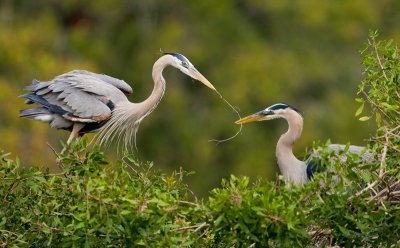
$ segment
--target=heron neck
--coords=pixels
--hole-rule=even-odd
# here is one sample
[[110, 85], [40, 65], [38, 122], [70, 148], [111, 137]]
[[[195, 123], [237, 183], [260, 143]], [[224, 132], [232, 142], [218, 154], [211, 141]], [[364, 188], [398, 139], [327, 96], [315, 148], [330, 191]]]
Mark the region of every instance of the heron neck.
[[152, 91], [150, 95], [147, 99], [140, 103], [141, 107], [140, 109], [142, 113], [139, 115], [143, 118], [150, 114], [157, 106], [158, 104], [161, 100], [165, 92], [166, 83], [164, 78], [162, 74], [164, 68], [170, 65], [166, 56], [162, 56], [154, 63], [152, 71], [152, 77], [154, 82], [154, 86]]
[[276, 154], [278, 165], [283, 176], [287, 179], [292, 180], [296, 184], [304, 184], [307, 180], [306, 170], [306, 166], [305, 162], [298, 160], [293, 153], [293, 146], [301, 136], [303, 125], [303, 118], [297, 114], [295, 114], [286, 118], [289, 126], [287, 132], [282, 135], [278, 141], [276, 149]]

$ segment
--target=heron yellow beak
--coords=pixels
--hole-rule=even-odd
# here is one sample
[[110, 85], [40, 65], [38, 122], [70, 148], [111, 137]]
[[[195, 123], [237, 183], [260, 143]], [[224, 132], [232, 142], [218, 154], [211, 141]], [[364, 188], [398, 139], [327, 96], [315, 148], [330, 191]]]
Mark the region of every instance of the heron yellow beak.
[[216, 91], [216, 89], [202, 74], [194, 68], [192, 69], [190, 69], [189, 72], [190, 76], [195, 79], [201, 82], [208, 87], [215, 91]]
[[236, 121], [235, 124], [243, 124], [258, 121], [262, 121], [271, 119], [270, 116], [265, 114], [264, 111], [261, 111], [254, 114], [247, 116]]

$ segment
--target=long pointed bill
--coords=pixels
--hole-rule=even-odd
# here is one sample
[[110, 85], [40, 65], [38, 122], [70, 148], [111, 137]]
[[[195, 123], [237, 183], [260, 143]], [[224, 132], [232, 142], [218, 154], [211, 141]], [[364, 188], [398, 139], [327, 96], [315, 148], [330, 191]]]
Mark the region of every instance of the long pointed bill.
[[268, 120], [269, 118], [269, 116], [265, 114], [264, 110], [256, 113], [245, 117], [236, 121], [235, 124], [243, 124], [258, 121]]
[[192, 69], [189, 69], [189, 73], [191, 77], [196, 79], [197, 80], [201, 82], [208, 87], [215, 91], [216, 91], [215, 87], [199, 72], [194, 68], [190, 68]]

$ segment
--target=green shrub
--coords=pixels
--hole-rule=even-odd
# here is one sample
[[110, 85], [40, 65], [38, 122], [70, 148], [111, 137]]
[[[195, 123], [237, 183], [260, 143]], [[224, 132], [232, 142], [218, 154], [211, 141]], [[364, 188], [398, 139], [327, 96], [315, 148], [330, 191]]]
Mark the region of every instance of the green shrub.
[[179, 246], [188, 246], [195, 241], [195, 235], [184, 227], [198, 224], [193, 222], [193, 215], [202, 210], [202, 205], [186, 201], [189, 192], [186, 186], [181, 182], [184, 171], [168, 176], [152, 170], [152, 163], [140, 164], [128, 156], [123, 158], [121, 162], [113, 166], [108, 164], [104, 155], [97, 148], [90, 152], [86, 152], [86, 142], [81, 142], [71, 148], [71, 152], [60, 158], [65, 167], [63, 173], [55, 174], [43, 172], [38, 168], [20, 169], [18, 162], [13, 162], [2, 155], [0, 174], [1, 179], [0, 196], [3, 201], [0, 208], [1, 218], [0, 229], [1, 237], [0, 241], [9, 246], [27, 244], [38, 247], [59, 245], [80, 247], [85, 246], [152, 246], [157, 247], [174, 245]]
[[[55, 174], [39, 167], [20, 168], [19, 162], [10, 160], [4, 152], [0, 152], [0, 247], [104, 247], [136, 246], [155, 247], [274, 247], [334, 246], [355, 247], [392, 247], [399, 245], [400, 229], [400, 145], [400, 76], [399, 51], [392, 41], [376, 41], [377, 32], [371, 32], [369, 40], [362, 52], [365, 78], [360, 85], [359, 92], [363, 97], [356, 100], [361, 104], [355, 115], [367, 112], [363, 107], [368, 106], [368, 114], [359, 119], [366, 121], [374, 117], [377, 127], [376, 133], [371, 136], [368, 149], [375, 155], [373, 161], [363, 162], [358, 155], [343, 153], [335, 154], [328, 151], [326, 145], [314, 145], [314, 149], [319, 150], [323, 161], [321, 169], [312, 182], [303, 187], [285, 184], [281, 177], [275, 182], [267, 182], [260, 179], [251, 185], [248, 177], [232, 177], [222, 180], [222, 186], [211, 191], [205, 202], [191, 199], [195, 198], [181, 179], [188, 174], [183, 170], [167, 175], [153, 169], [151, 163], [140, 163], [131, 156], [125, 156], [117, 163], [111, 165], [97, 147], [89, 151], [85, 140], [71, 146], [67, 152], [58, 158], [64, 166], [62, 172]], [[346, 159], [340, 159], [346, 154]]]

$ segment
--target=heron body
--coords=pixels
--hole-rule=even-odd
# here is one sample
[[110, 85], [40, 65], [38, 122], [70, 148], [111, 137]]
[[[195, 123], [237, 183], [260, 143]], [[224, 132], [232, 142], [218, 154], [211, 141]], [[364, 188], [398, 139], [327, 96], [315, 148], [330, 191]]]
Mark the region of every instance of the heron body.
[[24, 88], [30, 92], [19, 97], [27, 99], [25, 104], [36, 104], [40, 107], [26, 109], [20, 111], [20, 117], [25, 117], [48, 123], [52, 128], [63, 129], [71, 131], [67, 144], [69, 144], [72, 140], [89, 132], [100, 132], [99, 140], [101, 144], [107, 144], [114, 138], [123, 139], [126, 149], [135, 140], [137, 130], [141, 121], [155, 109], [165, 93], [166, 82], [162, 74], [164, 68], [170, 65], [180, 70], [194, 79], [198, 80], [211, 89], [215, 90], [214, 86], [193, 66], [187, 58], [180, 54], [174, 53], [165, 53], [155, 62], [152, 72], [154, 87], [149, 97], [140, 103], [131, 103], [126, 96], [132, 93], [132, 88], [124, 81], [103, 74], [99, 74], [81, 70], [75, 70], [58, 76], [48, 82], [40, 82], [34, 79], [31, 85]]
[[[303, 117], [299, 110], [284, 103], [277, 103], [263, 110], [236, 121], [236, 124], [242, 124], [257, 121], [262, 121], [282, 118], [286, 120], [288, 124], [288, 129], [279, 139], [276, 146], [276, 156], [278, 165], [281, 172], [285, 179], [289, 180], [296, 184], [304, 184], [311, 180], [319, 162], [312, 162], [312, 156], [306, 161], [302, 161], [296, 158], [296, 157], [293, 153], [293, 147], [302, 134], [303, 124]], [[368, 161], [372, 159], [372, 154], [367, 151], [365, 147], [357, 146], [350, 146], [348, 152], [362, 155], [363, 160], [367, 160]], [[345, 149], [345, 145], [334, 144], [327, 147], [329, 149], [337, 153], [341, 150]]]

